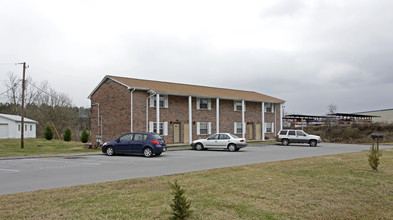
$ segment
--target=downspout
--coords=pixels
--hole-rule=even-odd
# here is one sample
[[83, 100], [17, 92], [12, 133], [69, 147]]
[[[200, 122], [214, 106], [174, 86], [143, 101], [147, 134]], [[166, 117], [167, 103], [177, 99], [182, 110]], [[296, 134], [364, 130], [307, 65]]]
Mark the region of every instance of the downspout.
[[[91, 106], [98, 106], [97, 122], [97, 136], [101, 135], [100, 134], [100, 107], [99, 103], [94, 103], [96, 104], [91, 104]], [[100, 142], [99, 140], [103, 138], [102, 137], [100, 138], [98, 137], [97, 139], [97, 143], [101, 143]]]
[[146, 98], [146, 132], [149, 132], [148, 123], [149, 123], [148, 120], [148, 112], [149, 114], [148, 107], [149, 109], [148, 102], [149, 98], [150, 98], [156, 94], [156, 92], [152, 91], [151, 90], [152, 94]]
[[133, 88], [132, 91], [130, 87], [129, 90], [130, 88], [130, 100], [131, 104], [130, 111], [130, 118], [131, 116], [130, 123], [130, 131], [133, 132], [133, 92], [137, 89]]

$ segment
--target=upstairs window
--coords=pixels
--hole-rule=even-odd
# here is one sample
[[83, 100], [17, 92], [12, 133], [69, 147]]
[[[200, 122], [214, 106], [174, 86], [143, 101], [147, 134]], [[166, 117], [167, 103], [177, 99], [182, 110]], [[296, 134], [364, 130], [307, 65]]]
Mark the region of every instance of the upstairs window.
[[[168, 108], [168, 95], [159, 95], [159, 104], [160, 108]], [[150, 107], [156, 107], [156, 95], [150, 97]]]
[[[242, 111], [242, 101], [234, 101], [234, 111]], [[246, 106], [244, 102], [244, 107], [245, 109], [243, 110], [246, 110]]]
[[197, 109], [211, 110], [211, 99], [207, 98], [197, 98]]
[[265, 112], [274, 112], [274, 107], [273, 103], [266, 103], [265, 106]]

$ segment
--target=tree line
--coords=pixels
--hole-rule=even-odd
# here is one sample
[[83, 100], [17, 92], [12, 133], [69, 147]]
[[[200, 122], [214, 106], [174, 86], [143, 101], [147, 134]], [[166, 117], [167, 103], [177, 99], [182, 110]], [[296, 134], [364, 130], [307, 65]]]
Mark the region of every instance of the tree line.
[[[50, 84], [46, 81], [37, 83], [32, 80], [31, 77], [27, 77], [25, 85], [25, 117], [32, 119], [38, 122], [37, 129], [37, 137], [44, 137], [44, 128], [48, 122], [53, 128], [57, 130], [60, 136], [62, 135], [65, 128], [68, 127], [72, 130], [72, 140], [79, 140], [81, 132], [84, 128], [90, 131], [90, 108], [78, 107], [74, 106], [71, 99], [67, 94], [58, 92], [50, 86]], [[22, 80], [10, 72], [5, 83], [6, 91], [0, 94], [0, 113], [16, 115], [21, 115], [22, 91]]]

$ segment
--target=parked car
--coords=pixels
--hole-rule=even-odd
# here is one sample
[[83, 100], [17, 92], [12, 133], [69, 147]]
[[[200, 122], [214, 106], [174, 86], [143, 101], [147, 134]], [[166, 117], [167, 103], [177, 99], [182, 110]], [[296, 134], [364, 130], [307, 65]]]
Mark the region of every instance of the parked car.
[[102, 148], [102, 152], [107, 154], [109, 156], [116, 154], [142, 154], [146, 157], [150, 157], [154, 155], [158, 156], [159, 155], [167, 150], [166, 142], [161, 138], [161, 136], [155, 133], [127, 133], [112, 141], [107, 142], [103, 144]]
[[285, 129], [280, 131], [276, 137], [276, 142], [280, 142], [284, 145], [288, 145], [291, 143], [306, 143], [313, 147], [317, 146], [317, 144], [322, 142], [322, 140], [320, 136], [312, 135], [308, 134], [305, 132], [301, 130], [295, 130]]
[[230, 151], [240, 151], [238, 150], [247, 146], [246, 141], [246, 139], [237, 137], [236, 135], [228, 133], [218, 133], [212, 135], [205, 139], [201, 139], [193, 141], [191, 145], [192, 149], [200, 150], [212, 148], [218, 148], [227, 149]]

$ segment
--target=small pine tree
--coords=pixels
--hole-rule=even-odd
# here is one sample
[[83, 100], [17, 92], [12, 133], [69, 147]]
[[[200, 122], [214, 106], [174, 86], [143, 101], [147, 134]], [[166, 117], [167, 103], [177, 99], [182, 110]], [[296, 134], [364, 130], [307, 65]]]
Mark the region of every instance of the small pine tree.
[[63, 136], [64, 141], [68, 142], [71, 141], [72, 137], [72, 132], [70, 128], [68, 127], [66, 127], [64, 131]]
[[54, 135], [54, 133], [51, 126], [50, 126], [48, 122], [44, 128], [44, 135], [45, 139], [50, 140], [52, 140]]
[[80, 139], [82, 143], [87, 143], [89, 140], [90, 135], [88, 131], [87, 131], [85, 127], [82, 131]]
[[368, 156], [368, 161], [370, 166], [374, 171], [378, 171], [378, 167], [380, 163], [380, 157], [382, 156], [382, 152], [380, 151], [378, 147], [376, 147], [373, 145], [370, 149]]
[[189, 218], [192, 214], [192, 210], [190, 210], [191, 205], [191, 201], [186, 198], [184, 194], [185, 192], [178, 183], [175, 179], [174, 183], [170, 183], [170, 185], [173, 191], [171, 193], [174, 197], [171, 204], [170, 205], [172, 209], [172, 215], [169, 219], [176, 220], [183, 220]]

